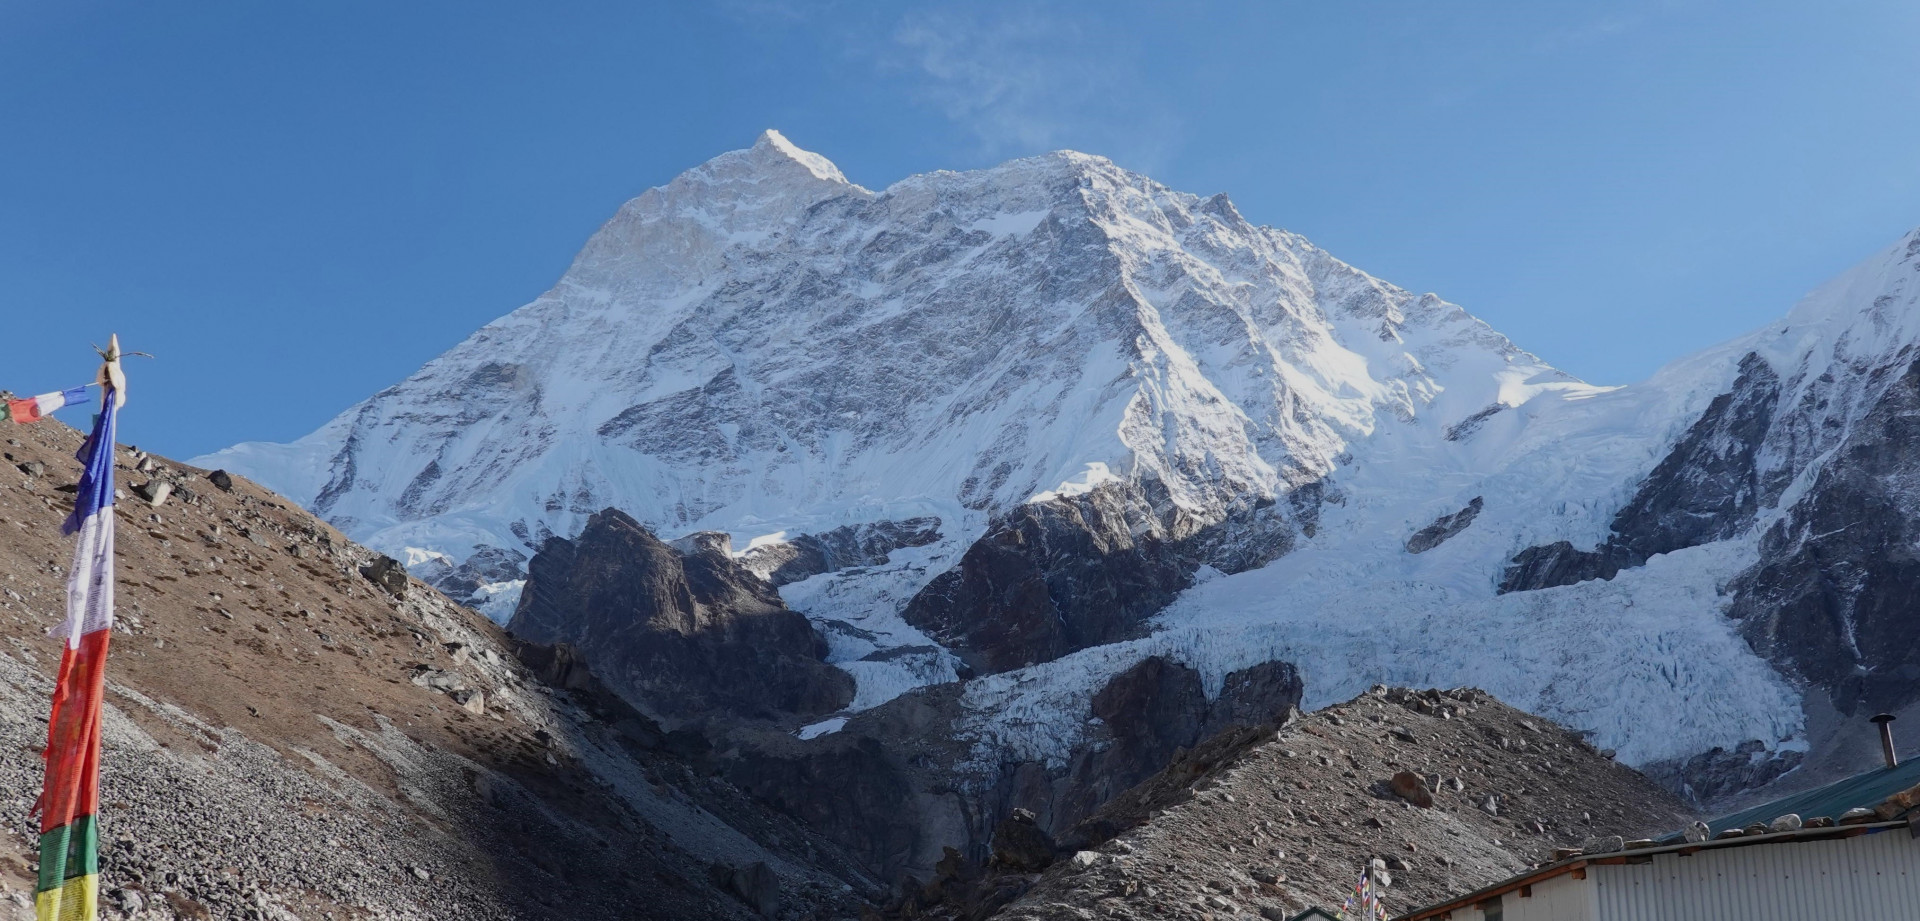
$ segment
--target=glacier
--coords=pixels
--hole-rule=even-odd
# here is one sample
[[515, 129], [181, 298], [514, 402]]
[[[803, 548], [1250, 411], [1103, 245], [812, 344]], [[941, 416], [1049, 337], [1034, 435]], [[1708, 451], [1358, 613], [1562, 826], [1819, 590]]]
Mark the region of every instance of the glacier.
[[[1853, 394], [1819, 411], [1842, 414], [1868, 400], [1865, 366], [1920, 338], [1905, 279], [1904, 242], [1816, 292], [1778, 324], [1670, 365], [1642, 384], [1604, 388], [1565, 375], [1454, 304], [1377, 280], [1287, 231], [1248, 223], [1226, 197], [1179, 193], [1098, 157], [1064, 150], [976, 171], [914, 175], [875, 192], [851, 182], [831, 163], [771, 131], [630, 200], [592, 237], [555, 287], [294, 443], [243, 443], [195, 461], [245, 474], [308, 506], [360, 542], [410, 560], [467, 560], [489, 549], [531, 554], [547, 536], [572, 536], [594, 511], [616, 506], [668, 538], [715, 530], [743, 549], [852, 524], [939, 518], [939, 540], [781, 586], [782, 597], [812, 619], [857, 685], [855, 711], [921, 686], [962, 680], [959, 662], [899, 614], [1006, 509], [1149, 479], [1165, 489], [1166, 515], [1212, 524], [1310, 488], [1325, 496], [1310, 530], [1278, 560], [1238, 573], [1209, 570], [1154, 620], [1151, 635], [968, 681], [964, 697], [979, 755], [1062, 756], [1103, 680], [1147, 655], [1172, 655], [1218, 683], [1228, 671], [1276, 658], [1297, 663], [1312, 702], [1341, 700], [1373, 684], [1482, 686], [1510, 702], [1585, 730], [1635, 764], [1755, 739], [1790, 746], [1802, 734], [1801, 691], [1746, 645], [1725, 617], [1726, 584], [1755, 558], [1752, 535], [1662, 555], [1613, 579], [1500, 595], [1500, 571], [1523, 548], [1560, 540], [1591, 548], [1606, 539], [1611, 517], [1710, 402], [1731, 385], [1740, 355], [1756, 351], [1799, 386]], [[1409, 536], [1481, 499], [1471, 522], [1424, 553], [1408, 552]], [[508, 617], [523, 573], [495, 571], [483, 579], [489, 616]], [[1819, 464], [1817, 444], [1768, 448], [1802, 483]]]

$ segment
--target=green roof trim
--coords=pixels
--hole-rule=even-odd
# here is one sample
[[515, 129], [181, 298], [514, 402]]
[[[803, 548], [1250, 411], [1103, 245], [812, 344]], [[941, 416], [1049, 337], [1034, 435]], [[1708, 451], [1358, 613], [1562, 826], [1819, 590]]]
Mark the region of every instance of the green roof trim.
[[[1710, 833], [1716, 835], [1727, 829], [1739, 829], [1756, 823], [1765, 824], [1789, 813], [1800, 815], [1804, 819], [1825, 816], [1837, 819], [1850, 808], [1874, 808], [1889, 796], [1920, 784], [1920, 759], [1889, 768], [1882, 768], [1759, 805], [1709, 821]], [[1683, 841], [1684, 831], [1676, 831], [1657, 839], [1664, 843]]]
[[1293, 917], [1288, 921], [1339, 921], [1336, 915], [1324, 909], [1317, 907], [1310, 907]]

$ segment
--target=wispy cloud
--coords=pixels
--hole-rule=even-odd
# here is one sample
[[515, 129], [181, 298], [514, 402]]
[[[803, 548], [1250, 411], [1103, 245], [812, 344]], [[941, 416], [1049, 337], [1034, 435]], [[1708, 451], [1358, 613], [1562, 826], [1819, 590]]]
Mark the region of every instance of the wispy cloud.
[[1646, 22], [1645, 15], [1612, 13], [1592, 18], [1544, 34], [1535, 41], [1533, 51], [1537, 54], [1554, 54], [1599, 44], [1635, 31]]
[[1174, 109], [1146, 80], [1135, 47], [1082, 18], [1062, 18], [1037, 7], [1018, 11], [951, 8], [908, 13], [892, 28], [888, 45], [874, 49], [877, 64], [889, 73], [906, 78], [912, 99], [937, 111], [972, 135], [984, 153], [995, 156], [1029, 154], [1070, 145], [1107, 155], [1139, 169], [1154, 170], [1175, 152], [1181, 125]]

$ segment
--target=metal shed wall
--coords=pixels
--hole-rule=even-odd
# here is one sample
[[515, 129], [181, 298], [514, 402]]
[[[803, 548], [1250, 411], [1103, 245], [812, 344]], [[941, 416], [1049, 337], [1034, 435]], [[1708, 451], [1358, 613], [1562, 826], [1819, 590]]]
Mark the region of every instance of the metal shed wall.
[[1705, 850], [1688, 857], [1673, 853], [1657, 855], [1647, 864], [1589, 866], [1589, 881], [1597, 903], [1593, 921], [1884, 921], [1920, 918], [1920, 843], [1902, 829], [1851, 838]]
[[[1531, 897], [1522, 897], [1519, 892], [1509, 892], [1502, 897], [1501, 921], [1596, 921], [1594, 891], [1590, 881], [1575, 879], [1570, 875], [1562, 875], [1531, 886]], [[1480, 921], [1485, 916], [1473, 917], [1473, 921]]]
[[[1532, 886], [1532, 897], [1523, 897], [1517, 892], [1506, 893], [1501, 898], [1501, 921], [1596, 921], [1594, 891], [1589, 882], [1563, 875]], [[1485, 921], [1489, 916], [1475, 907], [1453, 912], [1453, 918], [1459, 921]]]

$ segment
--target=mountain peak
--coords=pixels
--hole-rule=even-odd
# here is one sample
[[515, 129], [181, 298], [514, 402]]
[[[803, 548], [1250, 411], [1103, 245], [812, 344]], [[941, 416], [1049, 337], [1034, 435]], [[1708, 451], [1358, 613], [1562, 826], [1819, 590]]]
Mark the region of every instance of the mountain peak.
[[751, 157], [759, 162], [790, 162], [798, 164], [818, 179], [848, 184], [847, 178], [832, 162], [823, 156], [803, 149], [794, 144], [776, 129], [769, 128], [762, 132], [748, 152]]

